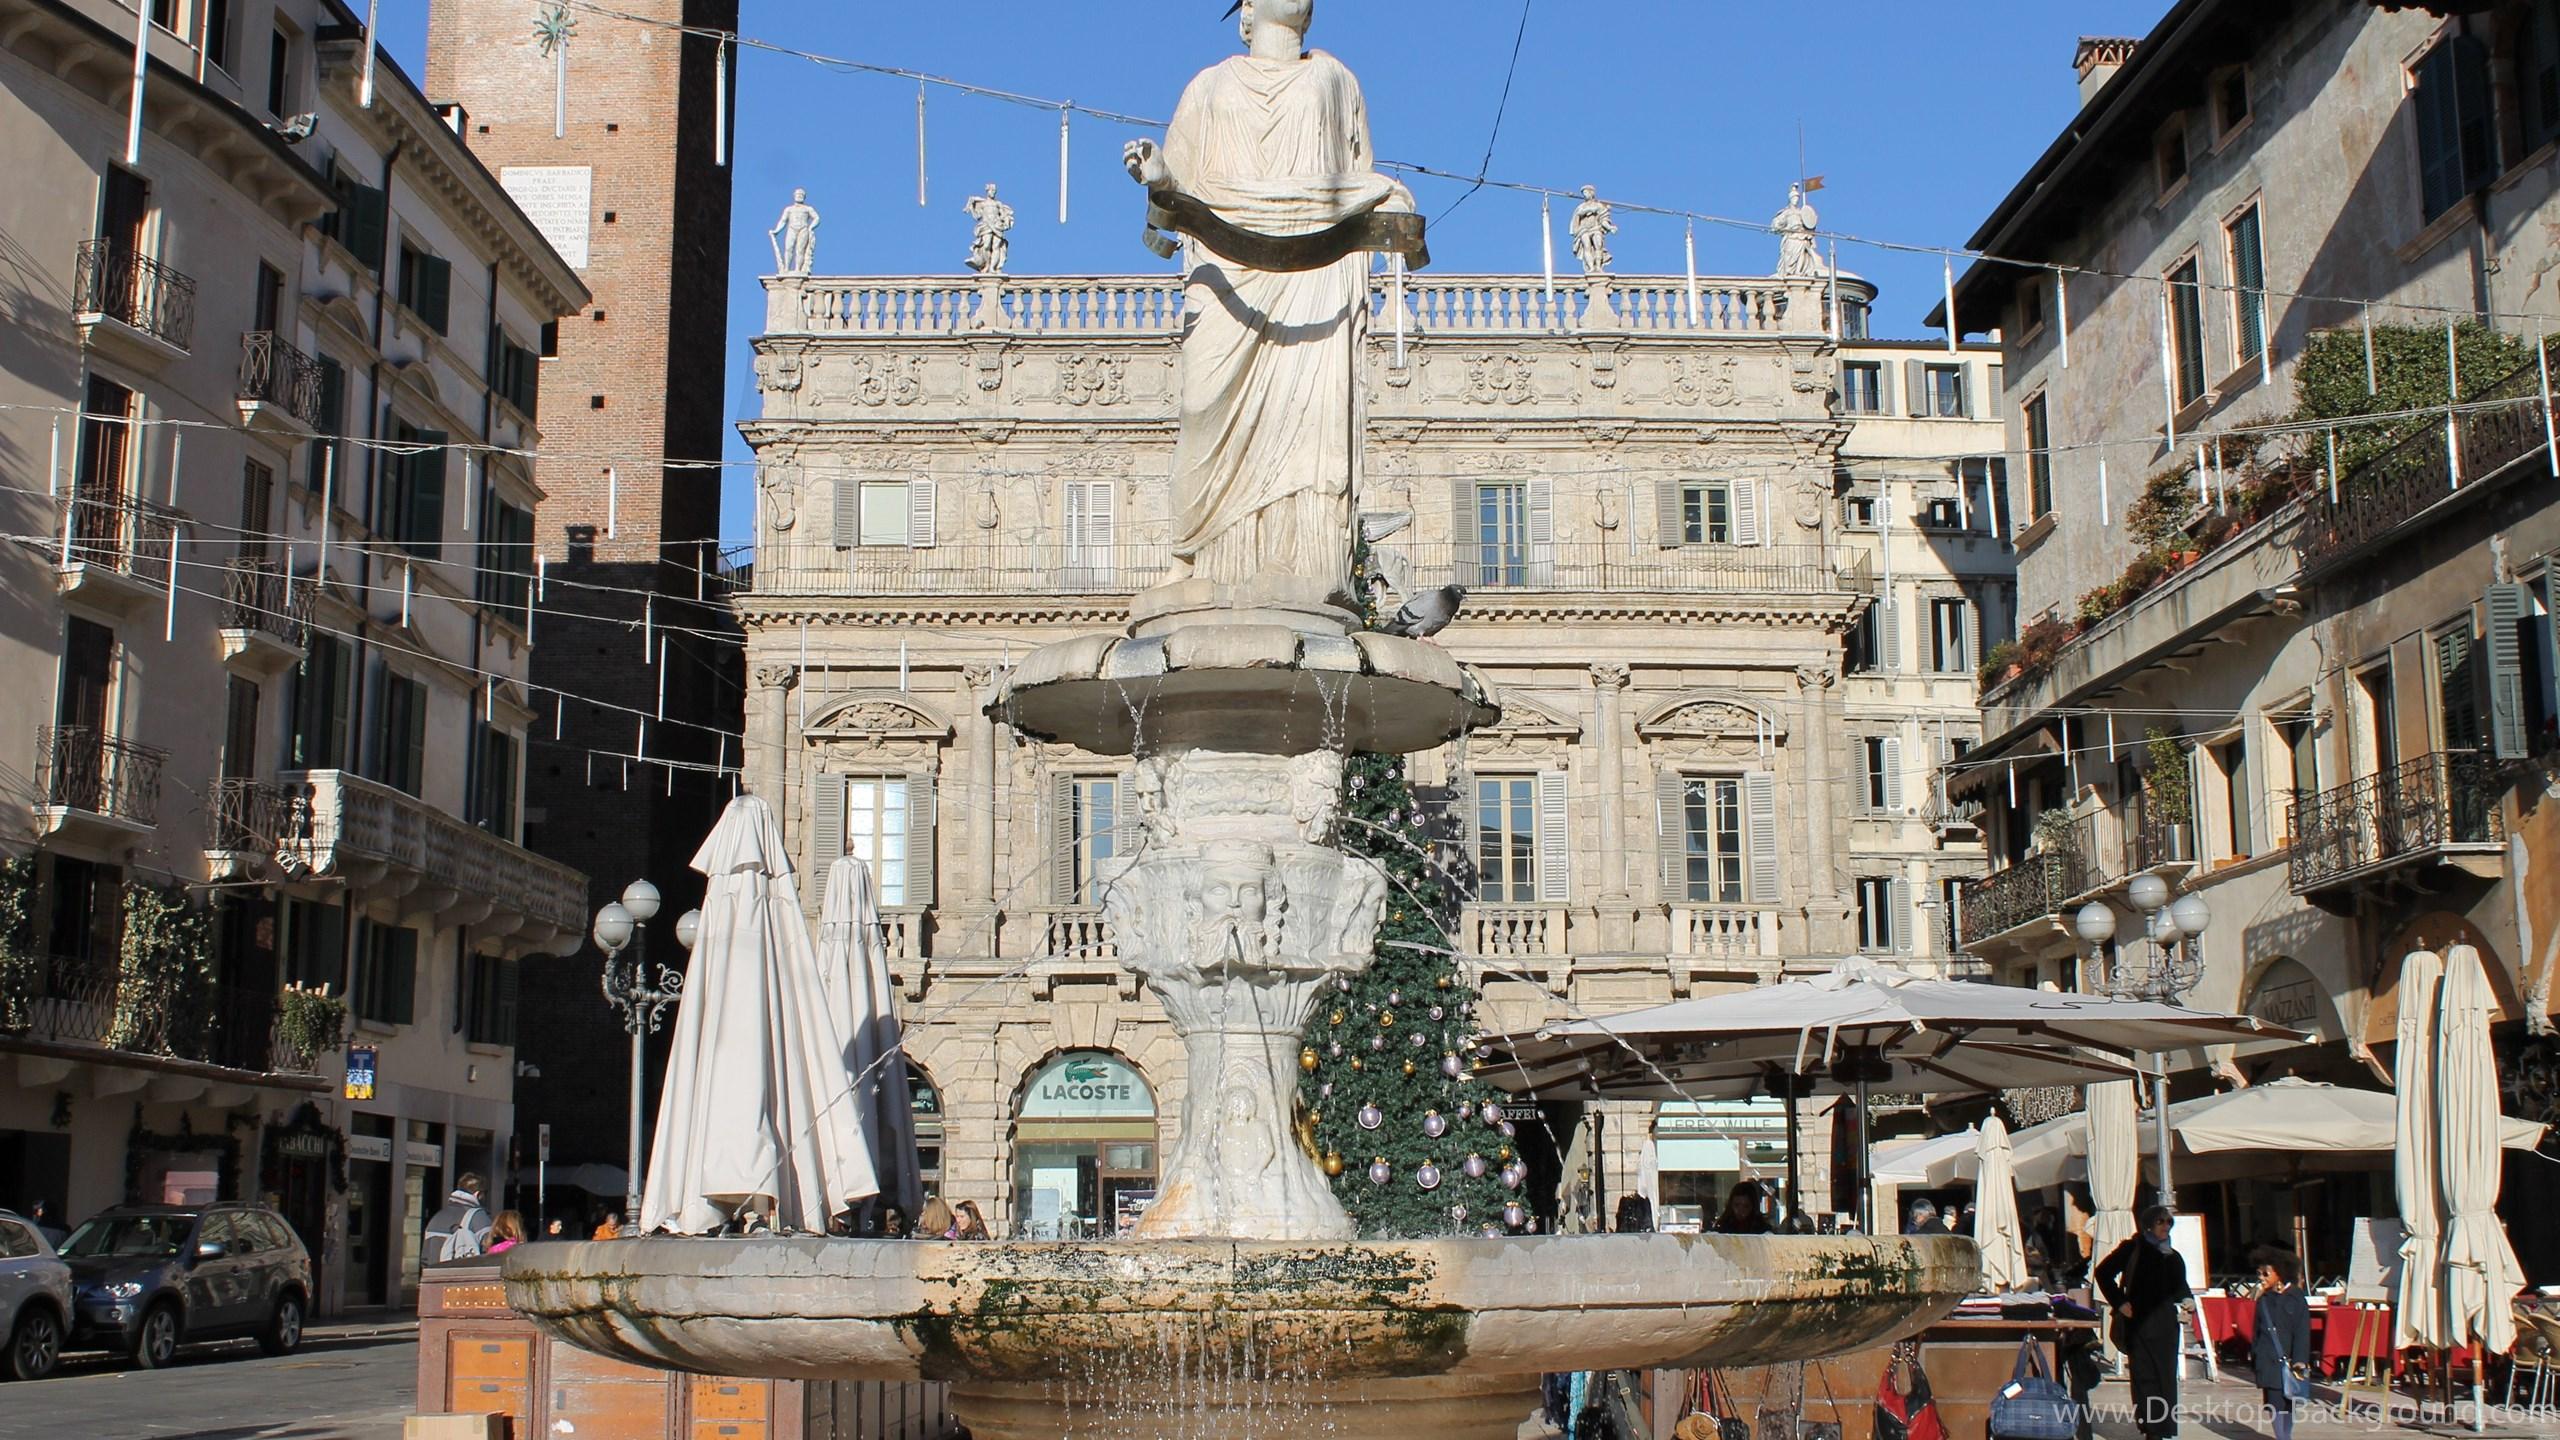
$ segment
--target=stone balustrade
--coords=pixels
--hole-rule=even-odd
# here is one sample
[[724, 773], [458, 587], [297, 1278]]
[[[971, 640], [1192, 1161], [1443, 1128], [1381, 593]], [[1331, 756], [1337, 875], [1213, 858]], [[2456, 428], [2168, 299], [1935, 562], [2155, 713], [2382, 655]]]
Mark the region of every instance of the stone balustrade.
[[1567, 957], [1567, 908], [1562, 905], [1477, 905], [1466, 907], [1461, 920], [1462, 942], [1468, 953], [1496, 962], [1519, 959], [1549, 960]]
[[[1381, 274], [1372, 281], [1373, 337], [1384, 342], [1395, 330], [1391, 307], [1401, 293], [1407, 337], [1595, 334], [1824, 334], [1828, 328], [1828, 296], [1819, 283], [1751, 277], [1629, 276], [1561, 278], [1551, 290], [1539, 275], [1409, 275], [1400, 284]], [[1172, 337], [1181, 327], [1183, 298], [1179, 276], [767, 277], [766, 335], [916, 339], [976, 335], [1083, 337]]]
[[1774, 912], [1747, 905], [1703, 904], [1676, 904], [1670, 907], [1672, 954], [1676, 956], [1736, 960], [1753, 960], [1777, 956], [1778, 922]]
[[411, 913], [429, 914], [439, 922], [520, 935], [532, 949], [584, 933], [587, 882], [582, 874], [493, 835], [413, 796], [342, 771], [324, 769], [279, 777], [291, 812], [278, 845], [277, 861], [290, 875], [342, 875], [359, 886], [381, 884], [407, 897]]

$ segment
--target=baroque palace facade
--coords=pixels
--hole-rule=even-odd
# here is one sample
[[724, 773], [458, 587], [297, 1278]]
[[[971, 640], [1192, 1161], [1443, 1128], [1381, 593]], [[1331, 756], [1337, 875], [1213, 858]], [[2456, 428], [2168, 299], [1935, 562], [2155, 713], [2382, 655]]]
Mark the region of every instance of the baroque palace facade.
[[[1956, 882], [1985, 870], [1981, 841], [1929, 788], [1936, 761], [1976, 736], [1975, 663], [2013, 624], [1995, 359], [1987, 348], [1864, 340], [1871, 288], [1861, 281], [1597, 277], [1550, 290], [1537, 276], [1377, 280], [1361, 520], [1388, 586], [1382, 605], [1451, 582], [1469, 589], [1463, 616], [1437, 639], [1499, 686], [1502, 723], [1413, 764], [1476, 872], [1456, 944], [1478, 960], [1489, 1019], [1514, 1029], [1817, 971], [1856, 953], [1937, 970], [1967, 965], [1946, 939]], [[779, 803], [816, 911], [823, 870], [844, 852], [874, 864], [907, 1010], [929, 1175], [1018, 1235], [1105, 1228], [1151, 1185], [1184, 1089], [1182, 1047], [1117, 956], [1098, 902], [1131, 804], [1119, 762], [1033, 741], [983, 714], [995, 676], [1034, 646], [1124, 625], [1132, 595], [1173, 575], [1167, 548], [1182, 282], [1167, 274], [1100, 278], [772, 278], [757, 362], [763, 414], [741, 426], [758, 457], [757, 564], [738, 604], [749, 642], [748, 785]], [[1749, 1107], [1703, 1114], [1632, 1105], [1556, 1141], [1578, 1170], [1598, 1144], [1605, 1194], [1646, 1193], [1691, 1220], [1740, 1174], [1783, 1168], [1784, 1139]], [[1807, 1195], [1828, 1158], [1828, 1119], [1805, 1125]]]

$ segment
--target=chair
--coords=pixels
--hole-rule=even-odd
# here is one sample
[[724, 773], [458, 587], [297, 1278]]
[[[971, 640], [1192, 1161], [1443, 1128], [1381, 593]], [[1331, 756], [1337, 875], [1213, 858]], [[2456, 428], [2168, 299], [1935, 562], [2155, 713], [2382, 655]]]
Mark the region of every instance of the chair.
[[2518, 1379], [2529, 1372], [2531, 1377], [2526, 1403], [2528, 1413], [2543, 1410], [2549, 1406], [2555, 1364], [2560, 1362], [2560, 1342], [2555, 1342], [2555, 1335], [2544, 1331], [2535, 1312], [2517, 1304], [2511, 1310], [2518, 1337], [2508, 1355], [2509, 1369], [2505, 1404], [2512, 1409], [2515, 1403]]
[[2539, 1309], [2521, 1311], [2520, 1318], [2529, 1324], [2540, 1341], [2545, 1358], [2540, 1377], [2544, 1386], [2540, 1401], [2541, 1408], [2554, 1408], [2554, 1401], [2560, 1401], [2560, 1317]]

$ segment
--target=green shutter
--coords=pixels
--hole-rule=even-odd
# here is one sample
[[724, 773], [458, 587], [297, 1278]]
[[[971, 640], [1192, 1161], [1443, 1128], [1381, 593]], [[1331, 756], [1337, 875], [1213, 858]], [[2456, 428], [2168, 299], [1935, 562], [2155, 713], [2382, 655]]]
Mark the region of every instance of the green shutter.
[[389, 950], [387, 969], [393, 1013], [391, 1023], [405, 1025], [414, 1023], [416, 978], [419, 935], [417, 931], [404, 927], [388, 930]]
[[2502, 583], [2489, 586], [2484, 599], [2485, 631], [2480, 648], [2486, 690], [2491, 750], [2497, 760], [2526, 759], [2532, 747], [2524, 686], [2523, 632], [2532, 613], [2531, 593], [2524, 584]]
[[519, 973], [518, 962], [506, 959], [484, 958], [484, 964], [494, 967], [496, 1014], [489, 1043], [507, 1046], [516, 1045], [518, 1035]]
[[448, 334], [450, 321], [451, 263], [439, 257], [421, 254], [417, 257], [416, 292], [412, 308], [424, 323], [441, 336]]
[[425, 783], [424, 756], [426, 752], [428, 687], [424, 682], [411, 681], [403, 687], [405, 740], [406, 750], [403, 759], [405, 786], [412, 795], [422, 795]]
[[378, 276], [383, 268], [387, 227], [387, 198], [383, 190], [356, 184], [347, 187], [341, 213], [340, 240], [347, 250]]
[[405, 510], [400, 537], [407, 552], [433, 562], [439, 557], [445, 508], [448, 434], [440, 431], [427, 430], [416, 432], [416, 441], [430, 448], [407, 458], [405, 465]]

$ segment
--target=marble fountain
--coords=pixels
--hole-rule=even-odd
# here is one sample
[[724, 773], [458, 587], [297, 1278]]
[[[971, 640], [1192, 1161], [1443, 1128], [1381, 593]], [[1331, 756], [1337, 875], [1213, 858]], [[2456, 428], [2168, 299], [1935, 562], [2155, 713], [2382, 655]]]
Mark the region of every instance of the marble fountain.
[[1148, 189], [1151, 245], [1191, 240], [1174, 545], [1189, 574], [1137, 597], [1124, 630], [1042, 648], [1017, 665], [990, 712], [1028, 734], [1134, 759], [1143, 839], [1105, 904], [1124, 959], [1163, 1005], [1189, 1058], [1181, 1128], [1156, 1201], [1129, 1240], [1077, 1243], [871, 1242], [810, 1237], [664, 1238], [522, 1247], [504, 1260], [509, 1302], [566, 1342], [625, 1361], [714, 1375], [949, 1382], [953, 1412], [982, 1440], [1393, 1437], [1510, 1440], [1534, 1409], [1543, 1372], [1771, 1363], [1855, 1350], [1916, 1332], [1977, 1286], [1977, 1253], [1964, 1239], [1648, 1235], [1364, 1240], [1290, 1129], [1302, 1034], [1321, 990], [1365, 964], [1387, 895], [1383, 874], [1331, 845], [1345, 753], [1431, 749], [1499, 716], [1490, 687], [1432, 642], [1362, 631], [1348, 590], [1363, 428], [1359, 364], [1373, 254], [1423, 261], [1422, 224], [1402, 186], [1376, 172], [1357, 82], [1337, 60], [1303, 46], [1313, 0], [1247, 0], [1247, 50], [1194, 79], [1163, 144], [1132, 142], [1127, 167]]

